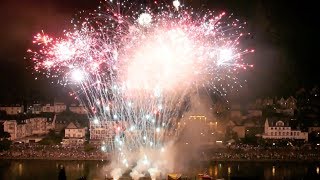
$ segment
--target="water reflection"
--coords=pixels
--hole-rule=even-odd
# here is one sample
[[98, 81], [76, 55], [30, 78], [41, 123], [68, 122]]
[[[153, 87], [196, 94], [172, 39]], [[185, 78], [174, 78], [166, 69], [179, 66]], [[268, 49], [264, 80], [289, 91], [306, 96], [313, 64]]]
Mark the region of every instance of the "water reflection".
[[229, 165], [228, 170], [228, 176], [230, 176], [231, 172], [231, 167]]
[[[281, 163], [235, 162], [215, 162], [217, 163], [206, 164], [202, 164], [197, 167], [191, 167], [180, 173], [186, 174], [194, 179], [198, 173], [202, 173], [206, 172], [215, 179], [225, 178], [226, 179], [233, 179], [237, 177], [243, 178], [260, 179], [312, 179], [314, 179], [309, 177], [315, 177], [320, 179], [320, 163]], [[110, 176], [110, 170], [107, 162], [97, 161], [62, 161], [28, 160], [11, 160], [13, 161], [2, 160], [0, 163], [0, 179], [13, 179], [17, 180], [28, 179], [36, 179], [55, 180], [57, 179], [59, 170], [62, 165], [65, 168], [67, 177], [69, 179], [76, 179], [83, 176], [87, 177], [87, 179], [104, 179], [108, 173]]]
[[23, 171], [23, 167], [21, 163], [19, 163], [18, 168], [19, 177], [20, 176], [22, 176]]
[[276, 171], [275, 166], [272, 166], [272, 176], [275, 176]]

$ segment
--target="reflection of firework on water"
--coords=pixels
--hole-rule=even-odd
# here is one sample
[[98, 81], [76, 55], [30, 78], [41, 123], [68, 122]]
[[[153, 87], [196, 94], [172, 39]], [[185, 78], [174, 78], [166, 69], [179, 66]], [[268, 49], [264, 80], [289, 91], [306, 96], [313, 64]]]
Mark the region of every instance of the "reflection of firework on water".
[[[219, 92], [226, 90], [224, 85], [231, 87], [238, 84], [236, 74], [250, 65], [243, 64], [242, 55], [252, 50], [242, 50], [239, 46], [239, 38], [241, 37], [244, 23], [234, 20], [222, 13], [215, 16], [213, 12], [209, 11], [198, 14], [191, 9], [181, 6], [180, 1], [174, 0], [172, 5], [161, 5], [157, 4], [155, 9], [149, 8], [141, 8], [127, 2], [116, 2], [101, 6], [95, 12], [86, 17], [82, 17], [82, 21], [74, 21], [74, 30], [66, 31], [64, 37], [54, 39], [43, 33], [36, 34], [34, 42], [40, 49], [36, 51], [27, 50], [31, 53], [35, 71], [54, 78], [58, 78], [60, 83], [76, 85], [75, 93], [86, 105], [93, 124], [109, 127], [104, 144], [101, 149], [106, 152], [111, 149], [118, 152], [122, 164], [129, 167], [132, 162], [148, 163], [148, 168], [159, 168], [154, 164], [149, 164], [148, 155], [138, 156], [140, 161], [128, 157], [129, 152], [136, 153], [141, 150], [145, 152], [154, 149], [163, 151], [168, 139], [172, 140], [179, 131], [178, 120], [185, 109], [188, 100], [187, 95], [191, 90], [200, 87], [206, 87]], [[154, 169], [148, 170], [156, 173]]]

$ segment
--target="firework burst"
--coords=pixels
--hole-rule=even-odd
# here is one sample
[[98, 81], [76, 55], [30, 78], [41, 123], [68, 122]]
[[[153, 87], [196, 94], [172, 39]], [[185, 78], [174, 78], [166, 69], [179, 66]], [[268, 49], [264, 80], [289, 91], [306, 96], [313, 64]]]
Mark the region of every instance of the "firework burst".
[[[242, 56], [253, 50], [241, 49], [239, 41], [242, 36], [245, 23], [232, 19], [224, 13], [217, 14], [210, 11], [196, 13], [193, 9], [182, 6], [178, 0], [174, 0], [172, 5], [161, 4], [147, 6], [143, 5], [132, 4], [126, 1], [120, 2], [110, 2], [101, 4], [96, 11], [83, 18], [84, 21], [74, 21], [74, 30], [66, 31], [64, 36], [59, 38], [53, 38], [41, 32], [35, 36], [34, 43], [38, 50], [28, 50], [32, 55], [35, 71], [58, 79], [61, 84], [76, 84], [77, 88], [73, 86], [76, 95], [86, 106], [92, 123], [97, 126], [107, 126], [108, 130], [101, 149], [105, 151], [111, 150], [117, 152], [123, 166], [129, 166], [133, 162], [141, 162], [149, 167], [143, 171], [148, 169], [152, 171], [159, 166], [157, 158], [152, 159], [149, 165], [150, 155], [146, 152], [155, 151], [163, 151], [168, 144], [169, 140], [174, 140], [179, 132], [177, 125], [182, 113], [186, 108], [188, 94], [199, 87], [205, 87], [220, 92], [226, 91], [225, 84], [232, 87], [237, 83], [237, 75], [240, 70], [251, 66], [243, 62]], [[127, 154], [140, 152], [142, 148], [144, 154], [133, 160]]]

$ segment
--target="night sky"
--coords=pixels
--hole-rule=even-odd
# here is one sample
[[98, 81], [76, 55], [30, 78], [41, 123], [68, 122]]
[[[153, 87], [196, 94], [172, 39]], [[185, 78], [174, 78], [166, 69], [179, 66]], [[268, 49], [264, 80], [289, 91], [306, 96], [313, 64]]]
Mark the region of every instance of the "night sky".
[[[219, 12], [233, 13], [235, 17], [248, 22], [247, 31], [253, 35], [243, 40], [244, 45], [255, 49], [255, 53], [247, 56], [248, 62], [254, 64], [254, 68], [241, 74], [239, 78], [248, 80], [243, 83], [244, 87], [238, 95], [248, 99], [258, 97], [290, 95], [295, 92], [298, 88], [319, 85], [320, 75], [318, 66], [320, 47], [320, 20], [316, 1], [289, 1], [267, 0], [184, 0], [188, 4], [195, 7], [203, 6]], [[31, 47], [33, 35], [42, 30], [49, 34], [60, 36], [62, 31], [70, 27], [70, 21], [74, 14], [81, 10], [93, 10], [98, 6], [97, 0], [1, 0], [0, 7], [1, 28], [0, 33], [1, 38], [0, 47], [0, 103], [9, 100], [29, 99], [36, 98], [63, 96], [69, 89], [52, 84], [45, 78], [35, 81], [31, 69], [26, 69], [30, 63], [23, 58], [27, 55], [26, 50]]]

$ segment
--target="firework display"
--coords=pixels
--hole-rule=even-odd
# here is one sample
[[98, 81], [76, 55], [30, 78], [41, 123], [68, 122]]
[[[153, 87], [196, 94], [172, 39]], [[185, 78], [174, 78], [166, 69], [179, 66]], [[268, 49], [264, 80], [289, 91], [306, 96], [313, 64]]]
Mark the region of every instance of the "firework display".
[[[196, 13], [193, 9], [183, 6], [178, 0], [174, 0], [171, 4], [161, 4], [156, 1], [149, 4], [133, 4], [127, 1], [112, 1], [103, 2], [93, 13], [72, 21], [74, 28], [65, 32], [63, 37], [53, 38], [41, 32], [34, 37], [35, 48], [28, 50], [31, 54], [35, 72], [57, 79], [58, 83], [72, 86], [73, 94], [86, 106], [91, 123], [103, 126], [108, 126], [108, 132], [104, 132], [106, 138], [102, 141], [101, 150], [110, 153], [116, 154], [118, 165], [111, 174], [115, 179], [119, 178], [126, 168], [132, 168], [131, 176], [135, 178], [141, 177], [143, 172], [148, 172], [154, 179], [166, 164], [162, 157], [166, 155], [166, 150], [179, 133], [178, 123], [187, 106], [188, 97], [199, 88], [206, 88], [224, 94], [227, 87], [232, 88], [240, 85], [236, 76], [240, 70], [251, 66], [243, 62], [242, 55], [253, 51], [240, 48], [239, 41], [242, 36], [245, 23], [232, 19], [224, 13], [217, 14], [210, 11]], [[154, 156], [155, 152], [160, 154]]]

